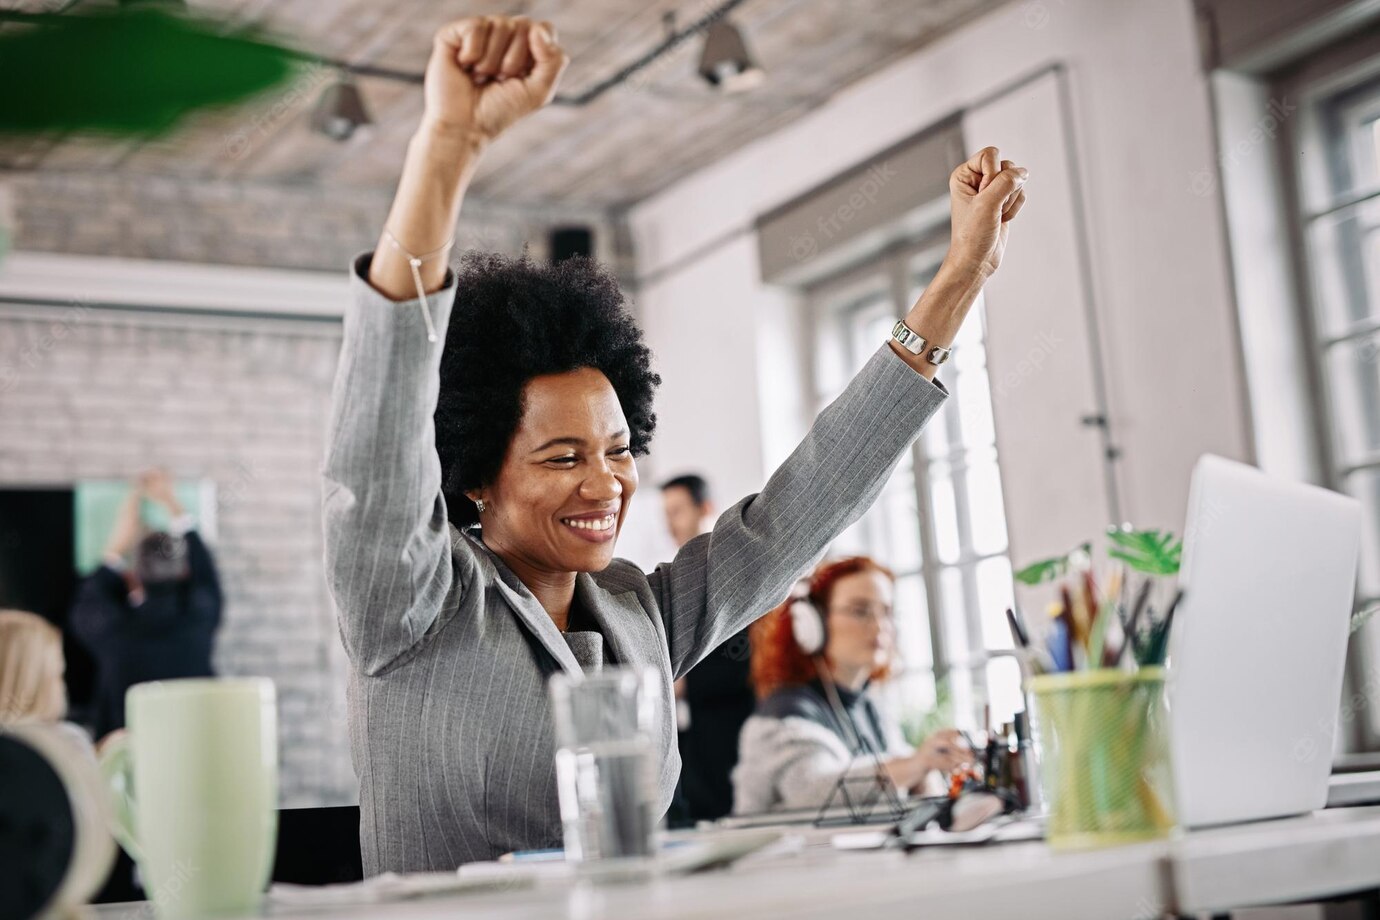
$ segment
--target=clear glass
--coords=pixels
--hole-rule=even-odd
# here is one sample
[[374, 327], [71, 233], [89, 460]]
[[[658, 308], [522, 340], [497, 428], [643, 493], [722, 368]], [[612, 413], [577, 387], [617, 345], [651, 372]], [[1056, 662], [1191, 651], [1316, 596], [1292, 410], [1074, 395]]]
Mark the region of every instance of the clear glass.
[[656, 714], [655, 673], [648, 669], [610, 668], [596, 674], [579, 676], [557, 673], [549, 682], [555, 728], [557, 781], [567, 860], [581, 864], [647, 862], [655, 855], [657, 776], [659, 766], [652, 734]]
[[989, 660], [985, 665], [987, 686], [993, 724], [998, 727], [1012, 720], [1015, 713], [1026, 708], [1022, 691], [1020, 665], [1013, 656], [999, 656]]
[[988, 555], [1006, 551], [1008, 538], [1004, 510], [1001, 479], [994, 449], [977, 450], [970, 454], [965, 480], [970, 517], [971, 551], [977, 555]]
[[945, 567], [940, 574], [940, 589], [942, 596], [942, 603], [944, 635], [948, 644], [947, 650], [951, 663], [966, 660], [969, 656], [971, 649], [966, 616], [967, 606], [962, 570], [957, 567]]
[[931, 493], [931, 503], [938, 561], [948, 564], [958, 561], [961, 550], [956, 502], [950, 464], [935, 461], [930, 467], [929, 474]]
[[993, 556], [977, 563], [975, 574], [977, 584], [978, 604], [981, 618], [984, 644], [987, 649], [1012, 649], [1014, 644], [1006, 617], [1006, 610], [1014, 606], [1012, 571], [1009, 560], [1004, 556]]
[[1328, 191], [1337, 196], [1359, 193], [1380, 186], [1380, 158], [1377, 154], [1380, 137], [1380, 82], [1373, 81], [1342, 93], [1323, 104], [1322, 115], [1332, 156], [1326, 163]]
[[947, 427], [942, 416], [934, 418], [925, 428], [922, 433], [922, 444], [926, 457], [933, 459], [939, 459], [947, 457], [952, 450], [953, 446], [949, 437]]
[[[994, 421], [989, 380], [985, 365], [979, 364], [966, 370], [960, 369], [957, 378], [956, 397], [963, 442], [970, 447], [995, 443]], [[980, 344], [976, 349], [981, 350]]]
[[878, 505], [884, 509], [887, 526], [884, 560], [895, 570], [916, 570], [922, 565], [922, 554], [918, 511], [916, 506], [915, 479], [908, 463], [894, 474]]
[[907, 671], [914, 668], [932, 669], [933, 657], [929, 621], [929, 613], [923, 577], [918, 574], [898, 576], [895, 586], [893, 610], [896, 627], [898, 651]]
[[1340, 465], [1363, 463], [1380, 455], [1380, 332], [1372, 335], [1339, 343], [1328, 349], [1325, 359], [1333, 405], [1334, 420]]
[[1317, 219], [1309, 226], [1308, 235], [1319, 331], [1326, 338], [1342, 335], [1358, 325], [1380, 319], [1380, 199], [1371, 199], [1347, 207]]
[[1358, 600], [1366, 601], [1380, 598], [1380, 468], [1372, 468], [1358, 471], [1349, 476], [1343, 484], [1345, 491], [1357, 499], [1362, 505], [1362, 538], [1358, 578]]

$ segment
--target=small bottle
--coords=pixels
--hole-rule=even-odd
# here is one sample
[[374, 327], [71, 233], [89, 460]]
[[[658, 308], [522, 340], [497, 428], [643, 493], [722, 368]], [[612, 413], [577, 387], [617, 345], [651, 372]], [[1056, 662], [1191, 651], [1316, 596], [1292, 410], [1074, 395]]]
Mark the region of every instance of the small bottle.
[[1024, 809], [1029, 812], [1039, 812], [1041, 808], [1041, 801], [1038, 768], [1034, 747], [1030, 734], [1028, 711], [1021, 711], [1014, 714], [1014, 727], [1017, 744], [1017, 755], [1014, 759], [1019, 765], [1020, 778], [1016, 785], [1016, 793]]

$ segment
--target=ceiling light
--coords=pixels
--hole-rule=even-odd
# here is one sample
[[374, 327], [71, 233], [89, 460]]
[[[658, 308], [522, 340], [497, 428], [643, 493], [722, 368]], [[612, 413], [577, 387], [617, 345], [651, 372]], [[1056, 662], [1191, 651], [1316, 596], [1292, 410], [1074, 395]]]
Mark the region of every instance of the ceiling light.
[[365, 108], [361, 93], [351, 78], [347, 74], [324, 90], [312, 114], [311, 122], [313, 129], [337, 141], [347, 141], [357, 130], [371, 126], [373, 122]]
[[721, 19], [708, 28], [698, 71], [711, 85], [727, 93], [734, 93], [749, 90], [761, 84], [766, 74], [751, 58], [742, 35], [736, 27]]

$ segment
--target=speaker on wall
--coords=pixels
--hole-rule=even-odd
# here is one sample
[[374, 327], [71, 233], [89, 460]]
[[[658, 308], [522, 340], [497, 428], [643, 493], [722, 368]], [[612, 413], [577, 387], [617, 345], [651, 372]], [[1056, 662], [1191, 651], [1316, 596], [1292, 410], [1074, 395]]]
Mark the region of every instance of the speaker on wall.
[[551, 229], [549, 240], [550, 257], [553, 265], [573, 256], [593, 257], [594, 252], [594, 240], [592, 228], [586, 226], [568, 226]]

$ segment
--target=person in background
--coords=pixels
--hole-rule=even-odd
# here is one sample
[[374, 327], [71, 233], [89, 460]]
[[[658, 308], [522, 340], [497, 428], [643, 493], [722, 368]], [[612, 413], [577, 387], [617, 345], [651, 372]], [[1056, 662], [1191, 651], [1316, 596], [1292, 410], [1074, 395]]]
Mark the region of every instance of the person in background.
[[[97, 660], [94, 731], [98, 738], [124, 726], [125, 691], [134, 684], [151, 680], [212, 676], [213, 637], [221, 619], [222, 595], [214, 560], [194, 528], [194, 522], [174, 494], [171, 478], [163, 470], [144, 472], [125, 498], [106, 547], [102, 564], [79, 585], [70, 618], [70, 628]], [[143, 532], [139, 506], [144, 498], [162, 504], [172, 520], [167, 531]]]
[[65, 664], [60, 630], [39, 615], [25, 611], [8, 609], [0, 611], [0, 725], [59, 722], [66, 716], [67, 696], [64, 682]]
[[[738, 765], [733, 772], [734, 814], [747, 814], [822, 807], [845, 774], [854, 782], [878, 774], [902, 793], [920, 790], [934, 771], [949, 772], [974, 759], [958, 731], [948, 728], [929, 735], [916, 750], [902, 741], [898, 724], [882, 715], [866, 693], [869, 684], [887, 679], [896, 654], [892, 607], [894, 574], [868, 557], [852, 557], [819, 566], [809, 580], [806, 599], [824, 623], [823, 654], [811, 657], [798, 641], [788, 600], [752, 626], [751, 677], [760, 703], [741, 731]], [[842, 713], [833, 706], [825, 681], [833, 681]], [[822, 675], [816, 661], [828, 671]]]
[[[687, 822], [715, 819], [731, 813], [733, 797], [731, 773], [738, 759], [738, 738], [743, 725], [752, 712], [755, 700], [749, 680], [750, 646], [746, 627], [716, 649], [675, 684], [678, 714], [678, 745], [682, 760], [680, 798], [677, 804]], [[677, 548], [712, 529], [717, 514], [704, 477], [689, 473], [664, 482], [661, 491], [668, 528]]]
[[94, 757], [91, 739], [81, 727], [66, 720], [68, 703], [65, 681], [65, 659], [60, 629], [36, 613], [4, 608], [0, 613], [0, 728], [40, 724], [57, 726]]

